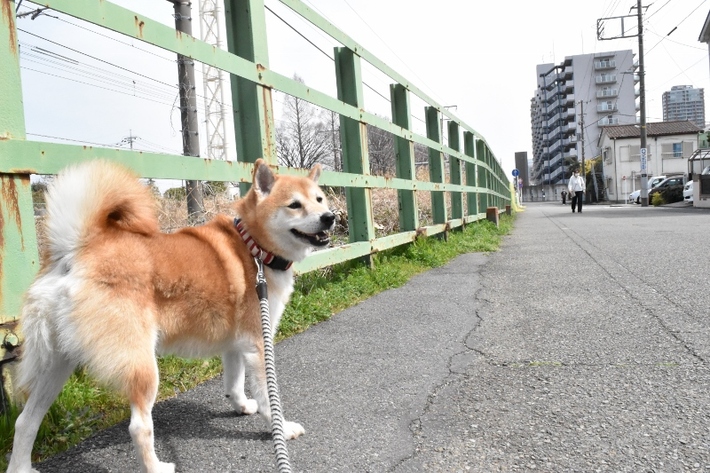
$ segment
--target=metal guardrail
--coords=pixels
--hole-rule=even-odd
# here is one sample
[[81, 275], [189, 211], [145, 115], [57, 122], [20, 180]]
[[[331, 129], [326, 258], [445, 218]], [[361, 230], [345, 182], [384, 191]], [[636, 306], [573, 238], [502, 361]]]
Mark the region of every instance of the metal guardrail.
[[[434, 235], [486, 217], [486, 208], [511, 205], [510, 184], [484, 138], [453, 114], [299, 0], [280, 0], [284, 5], [342, 45], [334, 50], [337, 85], [337, 98], [269, 70], [264, 0], [224, 0], [228, 50], [223, 50], [105, 0], [43, 0], [42, 6], [218, 68], [232, 76], [232, 103], [236, 113], [235, 130], [238, 162], [214, 161], [192, 157], [26, 140], [19, 56], [14, 0], [0, 0], [0, 82], [3, 88], [0, 98], [0, 319], [1, 361], [13, 360], [19, 340], [15, 328], [23, 294], [40, 268], [30, 184], [30, 174], [54, 174], [70, 163], [100, 158], [122, 162], [145, 178], [250, 182], [252, 162], [261, 157], [277, 165], [271, 92], [277, 90], [339, 114], [344, 172], [323, 172], [321, 184], [346, 188], [350, 241], [343, 246], [317, 252], [296, 267], [300, 273], [365, 256], [413, 241], [419, 235]], [[370, 175], [367, 144], [367, 124], [393, 134], [398, 159], [397, 175], [394, 179]], [[361, 64], [364, 60], [394, 80], [390, 87], [392, 120], [364, 111]], [[396, 189], [400, 206], [400, 233], [375, 238], [370, 190], [377, 188]], [[425, 102], [426, 136], [412, 132], [410, 100], [412, 94]], [[429, 181], [416, 180], [413, 144], [424, 145], [428, 150]], [[431, 191], [433, 224], [420, 227], [416, 191]], [[448, 138], [445, 146], [440, 125], [446, 118]], [[280, 173], [297, 173], [302, 171], [279, 167]], [[449, 155], [447, 171], [444, 155]]]

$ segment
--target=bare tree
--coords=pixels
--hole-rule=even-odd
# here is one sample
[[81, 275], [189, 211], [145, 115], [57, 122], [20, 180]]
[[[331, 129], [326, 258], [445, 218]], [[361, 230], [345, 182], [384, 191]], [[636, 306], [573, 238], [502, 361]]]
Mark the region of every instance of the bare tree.
[[387, 175], [391, 176], [395, 174], [396, 164], [394, 150], [394, 142], [393, 135], [374, 126], [367, 125], [368, 141], [368, 148], [370, 164], [370, 172], [375, 175]]
[[[333, 141], [330, 123], [326, 122], [323, 112], [311, 103], [294, 96], [286, 96], [284, 107], [284, 118], [276, 130], [277, 152], [280, 165], [299, 168], [309, 168], [318, 163], [331, 165], [333, 154]], [[304, 83], [303, 79], [294, 74], [294, 80]]]

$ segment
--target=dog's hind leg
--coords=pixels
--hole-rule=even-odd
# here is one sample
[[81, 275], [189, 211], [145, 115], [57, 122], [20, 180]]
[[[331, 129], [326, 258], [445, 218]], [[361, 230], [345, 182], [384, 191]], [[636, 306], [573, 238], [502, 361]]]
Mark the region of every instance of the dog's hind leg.
[[152, 416], [151, 412], [156, 399], [159, 379], [157, 365], [154, 358], [144, 357], [144, 360], [136, 359], [132, 372], [127, 376], [128, 396], [131, 408], [131, 416], [129, 429], [141, 468], [142, 473], [174, 473], [176, 466], [172, 463], [165, 463], [158, 460], [154, 447], [154, 433]]
[[76, 365], [70, 362], [60, 355], [51, 358], [49, 365], [42, 366], [40, 371], [33, 376], [33, 388], [21, 413], [16, 422], [12, 454], [7, 473], [25, 473], [36, 472], [31, 466], [31, 452], [38, 430], [45, 415], [54, 401], [61, 391], [65, 383], [73, 371]]
[[222, 357], [223, 363], [223, 377], [225, 393], [226, 396], [237, 413], [248, 415], [256, 413], [258, 409], [258, 405], [256, 400], [247, 398], [244, 391], [245, 381], [245, 362], [243, 354], [238, 351], [230, 351], [224, 353]]

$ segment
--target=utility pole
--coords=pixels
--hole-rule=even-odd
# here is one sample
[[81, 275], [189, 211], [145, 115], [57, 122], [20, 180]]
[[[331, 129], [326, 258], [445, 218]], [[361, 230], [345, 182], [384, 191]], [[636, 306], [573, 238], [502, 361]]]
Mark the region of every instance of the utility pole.
[[645, 95], [645, 79], [644, 58], [643, 35], [643, 19], [642, 0], [637, 0], [638, 30], [639, 57], [640, 101], [640, 150], [641, 172], [641, 187], [640, 198], [642, 207], [647, 207], [649, 203], [648, 198], [647, 155], [647, 135], [646, 118]]
[[123, 144], [124, 143], [128, 143], [131, 151], [132, 149], [133, 151], [133, 144], [136, 140], [139, 137], [132, 135], [132, 130], [129, 129], [129, 136], [122, 139], [120, 143], [119, 142], [119, 146]]
[[581, 110], [580, 125], [581, 133], [580, 131], [581, 147], [581, 173], [586, 182], [585, 161], [585, 153], [584, 130], [584, 101], [581, 100], [580, 102]]
[[[647, 144], [646, 110], [645, 91], [645, 77], [644, 58], [643, 35], [643, 11], [642, 0], [637, 0], [637, 5], [631, 8], [637, 10], [636, 18], [638, 30], [636, 34], [627, 34], [626, 31], [624, 20], [633, 17], [629, 15], [621, 17], [602, 18], [597, 20], [597, 38], [600, 40], [608, 40], [622, 38], [638, 37], [639, 53], [639, 59], [638, 63], [639, 73], [640, 117], [640, 158], [641, 184], [640, 200], [642, 206], [648, 206]], [[605, 22], [609, 20], [620, 20], [620, 33], [609, 37], [603, 37], [605, 32]]]
[[[178, 54], [178, 69], [183, 148], [183, 155], [199, 157], [199, 138], [195, 86], [194, 60]], [[204, 223], [204, 211], [201, 181], [187, 180], [186, 185], [188, 220], [190, 225]], [[187, 0], [167, 0], [174, 4], [174, 13], [176, 30], [192, 36], [192, 25], [191, 2]]]

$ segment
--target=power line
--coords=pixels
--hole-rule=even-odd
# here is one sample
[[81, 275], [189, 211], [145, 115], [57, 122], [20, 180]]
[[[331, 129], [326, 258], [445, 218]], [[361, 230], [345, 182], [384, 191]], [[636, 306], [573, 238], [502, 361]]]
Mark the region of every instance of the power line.
[[[177, 86], [172, 84], [167, 83], [128, 68], [118, 65], [106, 60], [98, 58], [82, 51], [75, 49], [63, 44], [49, 39], [37, 34], [18, 28], [18, 30], [42, 40], [43, 40], [52, 44], [69, 50], [75, 53], [89, 58], [135, 75], [149, 80], [170, 88], [172, 90], [177, 90]], [[220, 104], [229, 109], [233, 108], [230, 104], [224, 103]], [[86, 64], [86, 67], [97, 67]], [[201, 97], [198, 93], [195, 97]], [[106, 72], [112, 75], [114, 74], [110, 72]], [[39, 73], [43, 71], [35, 71]]]
[[[67, 20], [58, 16], [50, 15], [44, 12], [49, 8], [32, 9], [29, 7], [22, 7], [29, 10], [29, 12], [25, 12], [23, 15], [34, 12], [38, 17], [40, 14], [44, 17], [51, 18], [89, 32], [93, 34], [130, 47], [170, 62], [175, 62], [174, 59], [158, 54], [149, 50], [138, 47], [131, 43], [126, 42], [114, 37], [99, 32], [92, 29]], [[33, 21], [37, 16], [32, 16]], [[22, 17], [18, 14], [18, 18]]]
[[26, 135], [64, 141], [75, 142], [83, 144], [88, 144], [97, 146], [110, 148], [115, 145], [103, 143], [99, 143], [83, 140], [74, 139], [54, 136], [27, 132]]
[[[292, 25], [286, 20], [275, 12], [269, 7], [265, 5], [265, 9], [266, 9], [295, 32], [329, 59], [334, 62], [336, 60], [332, 57], [317, 45], [310, 39]], [[363, 81], [363, 85], [364, 85], [378, 95], [388, 102], [390, 102], [390, 99], [382, 94], [370, 85]]]
[[[646, 54], [650, 53], [654, 49], [666, 39], [683, 23], [704, 4], [708, 1], [704, 0], [694, 9], [682, 20], [668, 33], [661, 38], [653, 47], [646, 52]], [[667, 3], [662, 6], [667, 5], [668, 1]], [[675, 44], [681, 44], [680, 42]]]
[[172, 85], [164, 82], [141, 73], [129, 69], [99, 58], [57, 42], [20, 28], [17, 28], [17, 30], [55, 45], [69, 50], [76, 53], [90, 58], [94, 60], [131, 73], [144, 78], [169, 87], [175, 87]]

